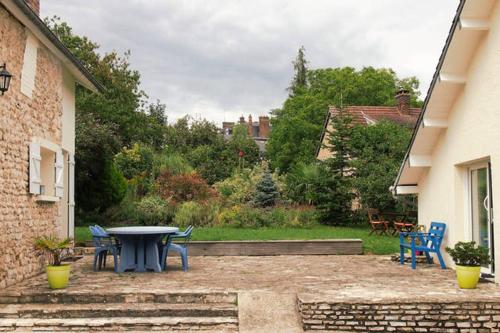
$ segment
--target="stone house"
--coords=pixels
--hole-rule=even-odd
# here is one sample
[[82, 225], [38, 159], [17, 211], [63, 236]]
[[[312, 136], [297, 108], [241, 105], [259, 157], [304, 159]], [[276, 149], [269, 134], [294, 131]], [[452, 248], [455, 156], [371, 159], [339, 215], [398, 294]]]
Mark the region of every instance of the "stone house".
[[[488, 248], [494, 260], [492, 264], [482, 267], [483, 272], [494, 276], [496, 267], [500, 266], [500, 228], [495, 225], [494, 208], [500, 207], [500, 115], [499, 111], [500, 91], [500, 3], [493, 0], [474, 1], [470, 0], [461, 0], [440, 58], [408, 150], [392, 190], [398, 195], [413, 194], [418, 196], [418, 207], [419, 223], [427, 226], [433, 221], [442, 221], [448, 225], [443, 247], [452, 246], [459, 241], [474, 241]], [[450, 258], [446, 256], [447, 264], [452, 264]], [[500, 281], [499, 275], [495, 275], [496, 282]]]
[[[271, 129], [270, 124], [270, 120], [268, 116], [259, 116], [258, 121], [259, 122], [253, 121], [252, 115], [248, 115], [248, 120], [247, 122], [243, 116], [240, 117], [238, 124], [242, 124], [246, 125], [248, 130], [248, 134], [252, 137], [258, 146], [261, 153], [264, 153], [267, 142], [269, 139]], [[233, 127], [235, 126], [235, 122], [223, 122], [222, 127], [224, 135], [227, 138], [231, 136]]]
[[0, 0], [0, 62], [12, 76], [9, 89], [0, 96], [0, 242], [2, 246], [0, 253], [0, 289], [41, 271], [45, 261], [34, 252], [34, 241], [37, 236], [53, 234], [63, 237], [73, 236], [75, 125], [75, 85], [79, 84], [97, 92], [101, 87], [83, 66], [44, 24], [39, 17], [39, 0]]
[[[410, 107], [410, 95], [406, 90], [401, 90], [396, 93], [396, 106], [349, 106], [344, 108], [344, 111], [350, 114], [354, 124], [367, 126], [382, 120], [388, 120], [393, 122], [402, 126], [413, 127], [416, 123], [421, 110], [420, 108], [414, 108]], [[325, 160], [333, 156], [329, 148], [329, 134], [333, 129], [331, 120], [338, 112], [337, 107], [331, 106], [325, 119], [323, 129], [318, 147], [316, 151], [316, 158], [319, 160]]]

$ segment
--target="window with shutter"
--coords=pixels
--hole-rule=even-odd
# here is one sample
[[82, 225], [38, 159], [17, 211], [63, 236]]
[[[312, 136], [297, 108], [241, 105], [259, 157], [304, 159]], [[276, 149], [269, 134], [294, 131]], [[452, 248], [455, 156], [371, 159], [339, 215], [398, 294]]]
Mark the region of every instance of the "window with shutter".
[[29, 156], [29, 193], [34, 194], [40, 194], [41, 176], [41, 160], [40, 143], [30, 143]]
[[38, 41], [31, 33], [27, 32], [27, 37], [24, 55], [23, 61], [23, 65], [21, 73], [21, 92], [28, 97], [32, 98], [32, 94], [35, 84], [35, 78], [37, 65], [37, 61]]

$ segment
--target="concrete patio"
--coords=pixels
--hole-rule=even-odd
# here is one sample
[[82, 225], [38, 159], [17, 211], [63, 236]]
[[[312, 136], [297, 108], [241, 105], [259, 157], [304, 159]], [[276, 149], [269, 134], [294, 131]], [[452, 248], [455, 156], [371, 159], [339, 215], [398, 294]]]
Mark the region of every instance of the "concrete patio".
[[[211, 297], [215, 299], [213, 307], [225, 314], [235, 301], [238, 305], [239, 332], [300, 332], [303, 328], [307, 330], [360, 331], [373, 329], [364, 325], [374, 325], [373, 330], [418, 332], [431, 332], [442, 326], [448, 332], [466, 332], [457, 325], [470, 328], [477, 327], [484, 329], [470, 332], [495, 332], [500, 317], [500, 288], [493, 283], [481, 283], [477, 290], [461, 290], [457, 288], [453, 270], [440, 270], [437, 265], [421, 265], [415, 270], [391, 261], [388, 256], [324, 256], [190, 257], [190, 270], [186, 273], [181, 270], [179, 258], [170, 258], [167, 273], [131, 273], [117, 274], [112, 271], [112, 257], [105, 271], [92, 272], [92, 256], [86, 256], [74, 263], [70, 285], [66, 290], [54, 291], [48, 289], [43, 273], [0, 293], [0, 302], [10, 306], [9, 311], [20, 311], [25, 304], [40, 303], [110, 303], [133, 303], [159, 302], [158, 297], [174, 299], [189, 296], [209, 306]], [[423, 320], [430, 327], [411, 326]], [[233, 320], [227, 331], [236, 331]], [[472, 326], [477, 318], [484, 321], [477, 326]], [[128, 306], [128, 310], [134, 317], [134, 307]], [[118, 313], [121, 305], [116, 305], [114, 311]], [[466, 314], [460, 313], [465, 303]], [[154, 311], [161, 313], [156, 303]], [[444, 326], [450, 322], [456, 326]], [[407, 320], [399, 320], [401, 315]]]

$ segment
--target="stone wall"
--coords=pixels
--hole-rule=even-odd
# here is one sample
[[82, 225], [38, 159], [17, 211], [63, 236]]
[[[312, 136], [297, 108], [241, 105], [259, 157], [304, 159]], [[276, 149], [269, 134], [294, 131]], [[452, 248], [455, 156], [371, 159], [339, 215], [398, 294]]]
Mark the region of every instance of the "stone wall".
[[443, 303], [436, 302], [388, 303], [377, 304], [373, 303], [355, 303], [303, 302], [299, 299], [298, 304], [303, 323], [304, 330], [313, 331], [374, 332], [464, 332], [472, 333], [499, 332], [500, 326], [500, 302], [473, 302], [461, 303], [457, 302]]
[[62, 91], [62, 65], [42, 44], [38, 50], [35, 86], [32, 99], [20, 93], [20, 78], [23, 62], [26, 34], [24, 27], [0, 4], [0, 62], [6, 62], [8, 70], [13, 76], [10, 88], [0, 99], [0, 268], [0, 289], [17, 282], [42, 270], [45, 260], [34, 251], [34, 239], [38, 236], [57, 232], [61, 219], [60, 203], [39, 203], [28, 193], [29, 161], [29, 145], [33, 137], [41, 137], [60, 145], [62, 125], [61, 121], [62, 109], [61, 95]]

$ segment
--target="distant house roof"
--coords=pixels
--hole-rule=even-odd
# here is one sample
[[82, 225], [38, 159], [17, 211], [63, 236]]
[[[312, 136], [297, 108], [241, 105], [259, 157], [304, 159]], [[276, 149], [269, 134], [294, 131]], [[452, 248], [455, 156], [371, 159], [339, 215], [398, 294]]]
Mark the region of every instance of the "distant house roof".
[[[359, 125], [368, 125], [376, 123], [383, 120], [387, 120], [403, 126], [414, 127], [418, 120], [421, 110], [420, 108], [409, 108], [406, 114], [402, 113], [397, 106], [347, 106], [343, 110], [351, 115], [353, 123]], [[323, 145], [323, 142], [328, 131], [328, 127], [330, 123], [331, 117], [339, 112], [337, 108], [333, 106], [329, 108], [324, 124], [319, 144], [316, 151], [316, 156], [318, 156]]]
[[74, 77], [77, 82], [89, 89], [96, 91], [103, 90], [103, 87], [84, 66], [80, 60], [74, 56], [52, 32], [32, 9], [28, 6], [24, 0], [0, 0], [0, 3], [15, 17], [35, 35], [40, 41], [43, 44], [58, 57]]

